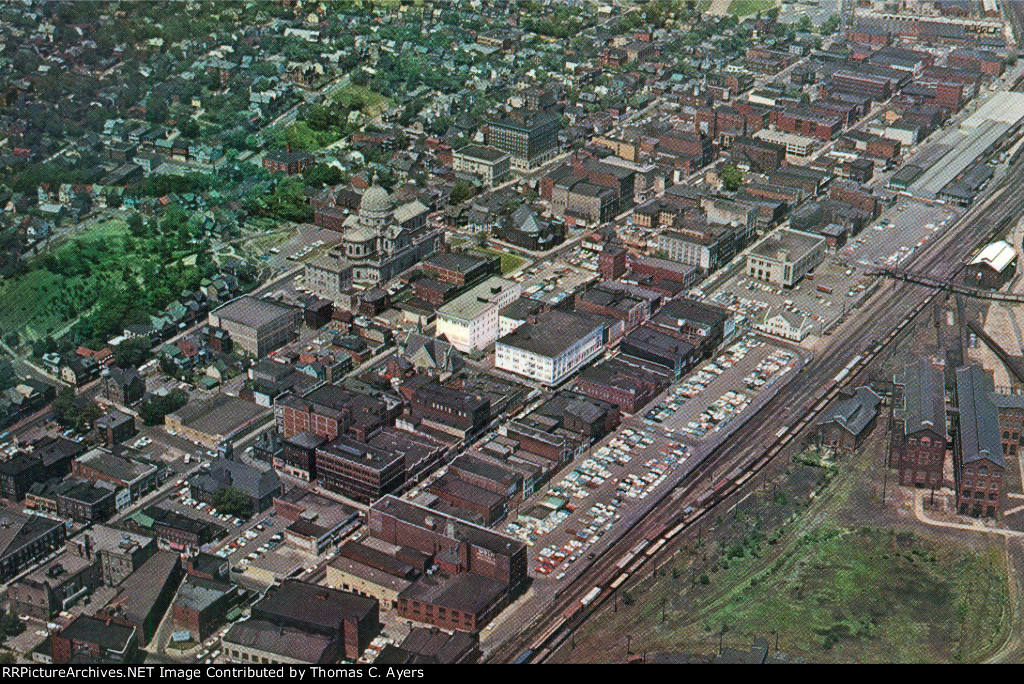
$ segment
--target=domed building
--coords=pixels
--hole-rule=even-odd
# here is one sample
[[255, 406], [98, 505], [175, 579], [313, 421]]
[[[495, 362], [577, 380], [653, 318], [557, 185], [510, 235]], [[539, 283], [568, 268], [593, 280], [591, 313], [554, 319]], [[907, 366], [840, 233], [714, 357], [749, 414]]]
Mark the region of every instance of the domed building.
[[418, 200], [398, 205], [387, 191], [374, 183], [362, 193], [357, 212], [348, 215], [340, 227], [343, 237], [342, 243], [323, 257], [307, 263], [307, 281], [315, 292], [337, 301], [341, 291], [352, 282], [380, 283], [390, 280], [439, 249], [443, 239], [443, 229], [429, 229], [426, 220], [429, 209]]

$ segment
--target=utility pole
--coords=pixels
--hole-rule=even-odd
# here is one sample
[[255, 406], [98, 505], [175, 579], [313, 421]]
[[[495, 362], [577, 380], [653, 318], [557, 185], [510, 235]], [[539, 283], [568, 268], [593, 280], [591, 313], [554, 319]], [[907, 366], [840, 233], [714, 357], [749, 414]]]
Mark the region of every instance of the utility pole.
[[627, 634], [626, 636], [627, 648], [627, 656], [631, 654], [631, 636]]

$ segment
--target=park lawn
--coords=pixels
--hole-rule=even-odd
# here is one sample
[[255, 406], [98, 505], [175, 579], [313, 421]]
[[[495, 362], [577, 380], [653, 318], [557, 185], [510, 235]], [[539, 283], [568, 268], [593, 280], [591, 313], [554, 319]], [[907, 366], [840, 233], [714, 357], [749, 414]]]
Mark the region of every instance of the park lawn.
[[729, 9], [729, 13], [741, 17], [755, 14], [758, 12], [764, 12], [780, 4], [775, 0], [732, 0]]
[[367, 87], [354, 84], [349, 84], [339, 90], [333, 97], [334, 101], [351, 108], [358, 108], [366, 115], [372, 118], [377, 116], [387, 109], [390, 105], [389, 99], [383, 95]]
[[53, 306], [60, 300], [59, 289], [61, 277], [42, 268], [4, 281], [0, 285], [0, 298], [5, 303], [0, 309], [0, 329], [4, 332], [23, 329], [29, 325], [32, 333], [43, 334], [66, 322], [66, 317]]

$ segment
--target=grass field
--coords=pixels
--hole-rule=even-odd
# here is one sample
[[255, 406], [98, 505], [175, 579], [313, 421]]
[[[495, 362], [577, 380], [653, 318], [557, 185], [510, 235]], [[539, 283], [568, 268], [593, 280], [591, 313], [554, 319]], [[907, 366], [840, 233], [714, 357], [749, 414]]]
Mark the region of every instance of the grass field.
[[[954, 544], [938, 544], [907, 533], [869, 528], [846, 530], [824, 526], [795, 540], [770, 566], [749, 577], [750, 565], [757, 565], [756, 555], [729, 558], [711, 577], [705, 573], [698, 580], [678, 565], [644, 587], [631, 589], [626, 600], [636, 602], [627, 609], [620, 598], [618, 612], [609, 612], [587, 624], [576, 636], [577, 648], [561, 657], [568, 661], [619, 662], [625, 657], [624, 635], [631, 635], [632, 651], [713, 656], [720, 642], [745, 649], [757, 638], [772, 639], [779, 634], [779, 649], [790, 657], [816, 662], [971, 662], [988, 651], [1002, 632], [1006, 597], [1004, 560], [996, 542], [980, 554]], [[699, 597], [709, 590], [703, 582], [731, 588], [718, 598], [705, 604]]]
[[352, 107], [359, 107], [363, 113], [370, 117], [375, 117], [388, 108], [389, 104], [388, 98], [367, 87], [353, 84], [349, 84], [337, 91], [333, 99], [340, 104]]
[[764, 12], [780, 4], [775, 0], [733, 0], [729, 6], [729, 13], [741, 17], [755, 14], [758, 12]]
[[624, 662], [628, 635], [632, 652], [710, 658], [723, 646], [746, 649], [757, 639], [766, 639], [788, 657], [812, 662], [977, 662], [1000, 646], [1009, 629], [1007, 564], [1003, 540], [991, 535], [964, 535], [895, 523], [891, 508], [878, 498], [882, 470], [874, 465], [886, 433], [877, 429], [859, 453], [824, 468], [811, 466], [813, 449], [799, 455], [779, 477], [766, 481], [740, 504], [702, 523], [702, 536], [688, 538], [679, 553], [660, 561], [656, 572], [649, 566], [625, 584], [602, 610], [576, 631], [574, 648], [562, 646], [554, 662]]
[[30, 336], [52, 330], [65, 322], [65, 316], [57, 311], [54, 306], [60, 299], [59, 288], [61, 277], [44, 270], [38, 270], [0, 283], [0, 298], [5, 303], [0, 308], [0, 330], [6, 331], [26, 329]]
[[512, 253], [489, 248], [478, 247], [471, 250], [479, 253], [492, 256], [499, 256], [501, 261], [500, 265], [502, 276], [518, 270], [521, 266], [527, 262], [527, 259]]

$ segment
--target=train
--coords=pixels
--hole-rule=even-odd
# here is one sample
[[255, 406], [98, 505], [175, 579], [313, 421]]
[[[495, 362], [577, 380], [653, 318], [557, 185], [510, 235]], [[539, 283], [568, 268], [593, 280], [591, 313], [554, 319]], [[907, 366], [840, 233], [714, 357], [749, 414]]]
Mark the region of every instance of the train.
[[853, 357], [805, 409], [804, 414], [797, 423], [781, 427], [774, 435], [774, 442], [750, 463], [733, 469], [727, 476], [717, 480], [714, 487], [701, 493], [696, 499], [696, 508], [690, 507], [683, 511], [682, 516], [655, 530], [647, 532], [642, 540], [636, 544], [615, 563], [616, 575], [607, 584], [594, 586], [536, 638], [537, 639], [512, 662], [518, 664], [531, 662], [536, 658], [542, 659], [556, 647], [560, 641], [551, 639], [577, 614], [600, 603], [599, 599], [606, 597], [623, 585], [647, 559], [651, 558], [673, 538], [706, 513], [708, 509], [736, 494], [745, 483], [765, 466], [798, 436], [854, 377], [876, 358], [879, 353], [895, 339], [929, 302], [930, 297], [911, 310], [883, 340], [875, 340], [864, 352]]

